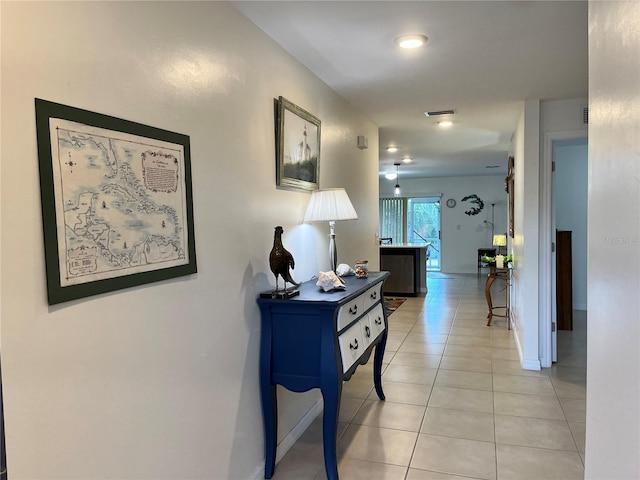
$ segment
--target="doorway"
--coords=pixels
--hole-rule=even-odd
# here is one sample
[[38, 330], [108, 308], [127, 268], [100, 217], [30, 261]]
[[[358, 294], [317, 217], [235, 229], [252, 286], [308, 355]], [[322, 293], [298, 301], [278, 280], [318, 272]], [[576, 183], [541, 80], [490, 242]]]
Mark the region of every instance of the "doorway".
[[[551, 367], [557, 357], [556, 301], [556, 254], [554, 250], [556, 239], [556, 219], [555, 198], [558, 194], [558, 188], [554, 186], [553, 155], [554, 145], [560, 142], [587, 142], [588, 133], [586, 129], [580, 130], [557, 132], [549, 132], [544, 134], [544, 155], [540, 165], [541, 181], [539, 219], [540, 234], [538, 272], [541, 289], [539, 293], [539, 350], [540, 366], [544, 368]], [[584, 188], [588, 187], [585, 182]]]
[[[562, 363], [586, 363], [587, 281], [587, 221], [588, 177], [587, 138], [552, 141], [553, 176], [552, 181], [552, 228], [556, 233], [556, 247], [553, 258], [556, 284], [551, 293], [553, 312], [554, 322], [557, 326], [552, 345], [552, 361]], [[568, 322], [558, 318], [559, 312], [569, 312], [570, 317]], [[569, 286], [559, 280], [566, 277], [563, 272], [570, 272]], [[562, 238], [570, 240], [568, 250], [562, 246]]]
[[423, 197], [419, 198], [408, 198], [407, 207], [407, 242], [411, 244], [427, 244], [427, 271], [440, 271], [441, 267], [440, 254], [441, 248], [440, 239], [441, 235], [440, 218], [440, 197]]

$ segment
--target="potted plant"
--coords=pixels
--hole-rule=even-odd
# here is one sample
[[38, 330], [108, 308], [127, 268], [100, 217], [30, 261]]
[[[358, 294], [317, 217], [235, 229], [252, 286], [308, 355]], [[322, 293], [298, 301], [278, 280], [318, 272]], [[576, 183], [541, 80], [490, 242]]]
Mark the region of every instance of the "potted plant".
[[483, 255], [481, 258], [481, 262], [490, 266], [495, 266], [496, 261], [494, 257]]
[[508, 268], [513, 268], [513, 254], [510, 254], [504, 257], [504, 263], [507, 267]]

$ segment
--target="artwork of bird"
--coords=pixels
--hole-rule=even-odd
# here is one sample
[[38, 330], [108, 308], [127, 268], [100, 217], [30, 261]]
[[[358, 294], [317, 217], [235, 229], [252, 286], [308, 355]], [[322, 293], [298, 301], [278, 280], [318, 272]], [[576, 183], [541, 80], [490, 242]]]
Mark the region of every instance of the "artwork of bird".
[[462, 198], [462, 202], [469, 200], [471, 204], [477, 205], [464, 212], [466, 214], [470, 216], [472, 215], [476, 215], [480, 213], [484, 206], [484, 202], [476, 194], [472, 194]]
[[278, 291], [278, 276], [282, 277], [284, 281], [284, 289], [286, 292], [286, 284], [290, 283], [296, 286], [300, 286], [300, 283], [296, 282], [292, 277], [289, 269], [295, 269], [295, 262], [291, 253], [285, 249], [282, 243], [282, 238], [283, 228], [280, 226], [276, 226], [274, 236], [273, 247], [269, 255], [270, 268], [274, 275], [276, 280], [276, 291]]

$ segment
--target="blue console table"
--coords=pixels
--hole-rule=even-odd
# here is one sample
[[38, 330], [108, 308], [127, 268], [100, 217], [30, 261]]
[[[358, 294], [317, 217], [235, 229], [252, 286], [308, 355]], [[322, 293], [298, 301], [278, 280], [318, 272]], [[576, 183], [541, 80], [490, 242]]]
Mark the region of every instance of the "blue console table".
[[315, 280], [304, 283], [299, 287], [300, 295], [289, 299], [258, 298], [262, 321], [260, 353], [260, 383], [265, 435], [265, 478], [272, 478], [275, 467], [277, 440], [277, 405], [276, 384], [295, 392], [303, 392], [315, 388], [320, 388], [324, 401], [323, 430], [324, 463], [328, 480], [338, 480], [336, 449], [336, 436], [341, 395], [343, 381], [349, 380], [359, 365], [367, 362], [374, 349], [374, 386], [380, 400], [385, 400], [381, 382], [382, 363], [387, 337], [388, 325], [382, 297], [382, 286], [389, 272], [370, 272], [367, 278], [346, 277], [346, 287], [344, 291], [324, 292], [315, 285]]

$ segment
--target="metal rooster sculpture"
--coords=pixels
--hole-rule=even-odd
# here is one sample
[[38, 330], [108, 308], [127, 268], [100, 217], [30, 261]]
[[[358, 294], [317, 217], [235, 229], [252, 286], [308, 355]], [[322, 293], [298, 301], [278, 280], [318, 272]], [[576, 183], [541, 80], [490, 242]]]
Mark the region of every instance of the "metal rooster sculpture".
[[285, 249], [282, 243], [282, 238], [283, 228], [280, 226], [276, 226], [275, 229], [273, 247], [269, 255], [270, 268], [274, 275], [276, 280], [276, 288], [275, 292], [279, 292], [278, 287], [278, 276], [282, 277], [284, 281], [284, 286], [283, 293], [287, 293], [287, 283], [290, 283], [297, 287], [301, 284], [297, 282], [292, 278], [289, 268], [294, 269], [295, 267], [295, 262], [291, 253]]

